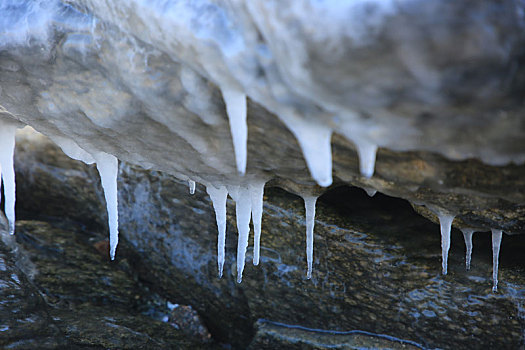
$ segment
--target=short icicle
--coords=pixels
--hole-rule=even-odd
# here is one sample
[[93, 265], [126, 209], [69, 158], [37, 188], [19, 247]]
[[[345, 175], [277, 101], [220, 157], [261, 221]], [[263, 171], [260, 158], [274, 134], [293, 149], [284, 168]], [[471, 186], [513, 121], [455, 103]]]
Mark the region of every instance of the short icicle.
[[9, 225], [9, 233], [14, 235], [15, 227], [15, 202], [16, 196], [14, 164], [13, 159], [14, 155], [16, 127], [15, 125], [8, 123], [0, 122], [0, 176], [3, 180], [5, 199], [5, 212]]
[[99, 174], [100, 174], [102, 186], [104, 191], [107, 209], [110, 235], [110, 256], [111, 260], [115, 260], [115, 255], [118, 242], [118, 199], [117, 186], [118, 164], [118, 159], [112, 155], [100, 151], [99, 153], [93, 154]]
[[195, 193], [195, 189], [196, 185], [195, 181], [191, 180], [188, 180], [188, 185], [190, 194], [193, 195]]
[[370, 178], [374, 175], [375, 168], [376, 157], [378, 146], [369, 142], [364, 141], [362, 142], [356, 142], [356, 145], [358, 153], [360, 166], [360, 172], [365, 178]]
[[448, 255], [450, 247], [450, 236], [452, 223], [454, 219], [455, 215], [438, 215], [439, 220], [440, 224], [441, 234], [442, 259], [442, 269], [443, 275], [446, 275], [447, 273]]
[[466, 248], [466, 259], [465, 257], [466, 270], [470, 270], [471, 264], [472, 249], [473, 247], [472, 238], [475, 231], [474, 229], [466, 228], [465, 228], [461, 230], [463, 234], [465, 242]]
[[225, 248], [226, 226], [226, 205], [228, 192], [225, 186], [220, 186], [217, 188], [212, 185], [208, 185], [206, 189], [212, 201], [216, 217], [216, 221], [218, 229], [217, 255], [218, 263], [218, 267], [219, 277], [222, 277], [223, 273], [223, 269], [225, 258]]
[[372, 188], [364, 188], [364, 189], [369, 197], [374, 197], [377, 192], [377, 190]]
[[493, 289], [492, 287], [493, 292], [497, 292], [498, 282], [498, 275], [499, 255], [502, 237], [502, 230], [496, 229], [492, 229], [492, 240], [493, 262]]
[[254, 247], [253, 264], [258, 266], [260, 258], [260, 246], [261, 228], [263, 208], [263, 200], [265, 181], [259, 181], [257, 182], [253, 182], [249, 184], [250, 195], [251, 197], [252, 220], [254, 228]]
[[247, 140], [248, 136], [247, 121], [247, 108], [246, 95], [241, 91], [233, 89], [222, 89], [221, 92], [225, 103], [231, 131], [237, 167], [238, 171], [243, 175], [245, 174], [247, 161]]
[[306, 244], [307, 266], [307, 279], [311, 279], [312, 275], [313, 255], [314, 232], [315, 216], [315, 209], [317, 197], [313, 196], [307, 196], [303, 198], [305, 204], [306, 216]]
[[242, 283], [242, 274], [244, 269], [245, 263], [246, 250], [248, 245], [248, 241], [250, 229], [251, 209], [251, 197], [249, 188], [245, 186], [232, 186], [232, 188], [227, 188], [230, 194], [236, 203], [236, 217], [238, 233], [237, 260], [237, 282]]

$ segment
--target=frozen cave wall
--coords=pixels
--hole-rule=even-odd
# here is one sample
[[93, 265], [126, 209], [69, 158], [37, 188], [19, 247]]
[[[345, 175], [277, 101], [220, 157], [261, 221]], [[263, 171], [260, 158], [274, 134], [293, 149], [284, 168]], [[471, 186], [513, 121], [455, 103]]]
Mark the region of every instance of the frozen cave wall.
[[[525, 2], [516, 0], [475, 2], [428, 1], [363, 1], [342, 2], [296, 1], [287, 7], [276, 1], [118, 1], [102, 0], [8, 1], [0, 2], [0, 78], [1, 160], [7, 215], [13, 225], [14, 182], [11, 177], [14, 128], [29, 125], [48, 136], [73, 158], [98, 165], [108, 206], [112, 255], [118, 241], [118, 227], [116, 175], [118, 160], [169, 173], [193, 186], [196, 181], [205, 185], [214, 203], [219, 235], [219, 271], [226, 195], [230, 195], [237, 203], [239, 275], [240, 279], [251, 219], [256, 229], [261, 216], [263, 184], [280, 186], [305, 198], [307, 216], [312, 223], [316, 198], [326, 187], [349, 184], [409, 200], [423, 215], [442, 222], [443, 270], [446, 274], [447, 233], [451, 224], [468, 232], [493, 230], [496, 244], [502, 231], [508, 234], [522, 233], [525, 226], [525, 98]], [[311, 257], [313, 223], [308, 227], [307, 256]]]

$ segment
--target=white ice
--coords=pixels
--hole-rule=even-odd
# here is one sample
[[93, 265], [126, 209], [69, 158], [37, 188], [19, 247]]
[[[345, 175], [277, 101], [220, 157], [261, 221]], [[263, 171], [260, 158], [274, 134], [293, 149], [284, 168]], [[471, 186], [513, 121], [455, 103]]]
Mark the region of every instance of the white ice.
[[225, 257], [226, 212], [226, 205], [228, 193], [226, 187], [220, 186], [217, 188], [212, 185], [208, 185], [206, 189], [212, 201], [216, 217], [216, 221], [218, 229], [218, 234], [217, 253], [218, 263], [219, 277], [222, 277], [223, 273], [223, 269]]
[[252, 218], [254, 229], [254, 247], [253, 264], [258, 266], [260, 257], [260, 246], [261, 228], [263, 209], [263, 200], [265, 181], [259, 181], [257, 182], [253, 182], [249, 184], [249, 188], [251, 197]]
[[364, 141], [356, 142], [357, 151], [359, 156], [360, 167], [360, 171], [363, 176], [370, 179], [373, 175], [375, 170], [375, 166], [377, 150], [377, 145]]
[[324, 125], [303, 119], [291, 114], [282, 117], [288, 127], [296, 137], [304, 156], [308, 168], [313, 179], [322, 187], [326, 187], [332, 185], [332, 164], [331, 143], [332, 129]]
[[100, 177], [106, 201], [107, 210], [110, 235], [110, 254], [111, 260], [114, 260], [116, 250], [118, 243], [118, 200], [117, 185], [118, 163], [118, 159], [112, 155], [102, 152], [93, 154]]
[[192, 196], [195, 192], [195, 189], [196, 185], [195, 181], [191, 180], [188, 180], [189, 191]]
[[377, 190], [372, 188], [364, 188], [364, 189], [368, 195], [368, 196], [373, 197], [377, 192]]
[[474, 229], [469, 228], [465, 228], [461, 230], [463, 234], [465, 242], [466, 248], [466, 257], [465, 261], [466, 265], [466, 270], [470, 270], [471, 264], [471, 258], [473, 245], [472, 242], [473, 233], [476, 232]]
[[236, 216], [238, 235], [237, 258], [237, 282], [242, 283], [242, 274], [244, 269], [245, 263], [246, 250], [248, 245], [248, 241], [250, 229], [251, 209], [252, 211], [251, 202], [251, 194], [248, 186], [232, 186], [228, 187], [228, 191], [236, 203]]
[[450, 247], [450, 235], [452, 223], [454, 219], [455, 215], [448, 215], [440, 214], [438, 216], [440, 224], [441, 234], [442, 259], [442, 269], [443, 275], [447, 274], [448, 255]]
[[306, 244], [307, 266], [308, 266], [307, 273], [307, 278], [311, 279], [312, 275], [313, 255], [314, 228], [315, 220], [315, 209], [317, 197], [313, 196], [304, 196], [303, 199], [305, 204], [306, 216]]
[[492, 229], [492, 239], [493, 261], [493, 289], [492, 287], [493, 292], [497, 292], [498, 280], [498, 275], [499, 255], [502, 237], [502, 230], [496, 229]]
[[231, 131], [235, 155], [238, 172], [245, 175], [247, 160], [247, 140], [248, 136], [247, 121], [247, 111], [246, 96], [243, 92], [233, 89], [222, 89], [221, 92], [225, 103]]
[[9, 223], [9, 232], [14, 235], [15, 225], [15, 176], [13, 160], [14, 154], [16, 126], [7, 122], [0, 121], [0, 175], [3, 181], [5, 198], [5, 213]]

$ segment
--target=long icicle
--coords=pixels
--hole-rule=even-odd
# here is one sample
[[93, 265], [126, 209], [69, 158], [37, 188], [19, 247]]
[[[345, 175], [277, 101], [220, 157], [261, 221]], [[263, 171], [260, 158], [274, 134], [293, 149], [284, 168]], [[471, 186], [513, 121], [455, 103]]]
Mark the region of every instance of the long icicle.
[[307, 279], [311, 279], [312, 275], [313, 255], [314, 232], [315, 218], [315, 209], [317, 198], [318, 197], [312, 196], [303, 197], [305, 205], [306, 217], [306, 244], [307, 266]]
[[110, 256], [111, 260], [115, 260], [115, 255], [118, 242], [118, 197], [117, 186], [118, 164], [118, 159], [112, 155], [102, 152], [100, 152], [93, 155], [95, 159], [97, 168], [100, 176], [106, 202], [110, 235]]
[[260, 258], [260, 248], [261, 228], [263, 209], [263, 201], [265, 181], [260, 181], [258, 182], [254, 182], [249, 184], [250, 195], [251, 197], [252, 219], [253, 224], [254, 228], [254, 247], [253, 264], [258, 266]]
[[499, 259], [499, 255], [502, 237], [502, 230], [496, 229], [492, 229], [492, 240], [493, 262], [493, 289], [492, 287], [493, 292], [497, 292], [498, 282], [498, 275]]
[[216, 221], [218, 229], [217, 253], [219, 278], [223, 276], [223, 269], [225, 258], [225, 248], [226, 226], [226, 205], [228, 192], [225, 186], [221, 186], [218, 188], [216, 188], [212, 185], [208, 185], [206, 189], [212, 201], [216, 217]]
[[240, 174], [244, 175], [246, 170], [247, 158], [247, 140], [248, 136], [247, 121], [247, 106], [246, 95], [240, 91], [232, 89], [221, 89], [223, 99], [225, 103], [231, 131], [235, 155], [237, 168]]
[[471, 259], [473, 246], [472, 239], [474, 232], [475, 234], [475, 229], [465, 228], [461, 230], [463, 234], [465, 242], [466, 248], [465, 262], [466, 266], [466, 270], [470, 270], [471, 266]]
[[17, 127], [9, 123], [2, 123], [0, 125], [0, 174], [4, 184], [5, 204], [5, 213], [9, 223], [9, 233], [14, 235], [15, 227], [15, 202], [16, 198], [15, 194], [16, 190], [15, 180], [14, 163], [13, 161], [15, 144], [15, 136]]
[[450, 235], [452, 223], [454, 219], [455, 215], [438, 215], [440, 223], [441, 235], [442, 259], [442, 269], [443, 275], [446, 275], [447, 273], [448, 255], [450, 247]]
[[232, 186], [230, 189], [228, 186], [228, 191], [236, 203], [236, 216], [238, 235], [237, 258], [237, 282], [242, 283], [242, 274], [244, 269], [245, 263], [246, 250], [248, 246], [248, 241], [250, 229], [251, 209], [251, 197], [249, 188], [244, 186]]

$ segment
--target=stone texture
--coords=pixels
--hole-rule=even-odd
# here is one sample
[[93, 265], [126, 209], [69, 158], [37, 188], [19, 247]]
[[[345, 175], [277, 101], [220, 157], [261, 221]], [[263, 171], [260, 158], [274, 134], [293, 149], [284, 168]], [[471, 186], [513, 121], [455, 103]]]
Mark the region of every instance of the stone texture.
[[[233, 203], [229, 201], [225, 272], [222, 280], [217, 277], [216, 252], [216, 228], [212, 207], [202, 185], [198, 184], [195, 195], [189, 195], [187, 184], [161, 172], [145, 171], [121, 162], [119, 176], [119, 205], [122, 243], [117, 250], [117, 261], [127, 260], [131, 268], [155, 292], [173, 302], [191, 305], [200, 315], [215, 340], [241, 348], [253, 345], [297, 343], [312, 347], [317, 346], [310, 336], [293, 335], [282, 329], [270, 336], [257, 320], [262, 319], [319, 330], [340, 331], [359, 330], [392, 336], [425, 346], [449, 349], [492, 348], [522, 348], [525, 323], [523, 318], [524, 288], [522, 251], [525, 244], [521, 236], [504, 236], [501, 255], [499, 292], [492, 293], [490, 236], [484, 232], [474, 236], [473, 269], [467, 272], [464, 268], [464, 246], [461, 233], [453, 229], [448, 276], [441, 276], [440, 228], [414, 213], [408, 203], [379, 194], [370, 199], [361, 189], [345, 187], [334, 188], [319, 199], [315, 232], [314, 274], [312, 280], [306, 280], [304, 209], [302, 199], [277, 188], [267, 187], [264, 206], [261, 264], [255, 267], [250, 264], [251, 248], [241, 285], [235, 282], [236, 233]], [[69, 216], [79, 198], [71, 197], [72, 205], [64, 203], [63, 216]], [[19, 162], [16, 168], [23, 172], [35, 166]], [[94, 192], [101, 191], [92, 179], [85, 182]], [[53, 144], [36, 147], [44, 155]], [[26, 184], [18, 183], [19, 193], [24, 196]], [[71, 161], [64, 157], [60, 162], [66, 169]], [[338, 337], [329, 341], [346, 343]], [[92, 214], [104, 217], [103, 211]], [[23, 208], [25, 204], [19, 200], [18, 207]], [[35, 181], [26, 188], [37, 185]], [[89, 167], [83, 166], [89, 175]]]

